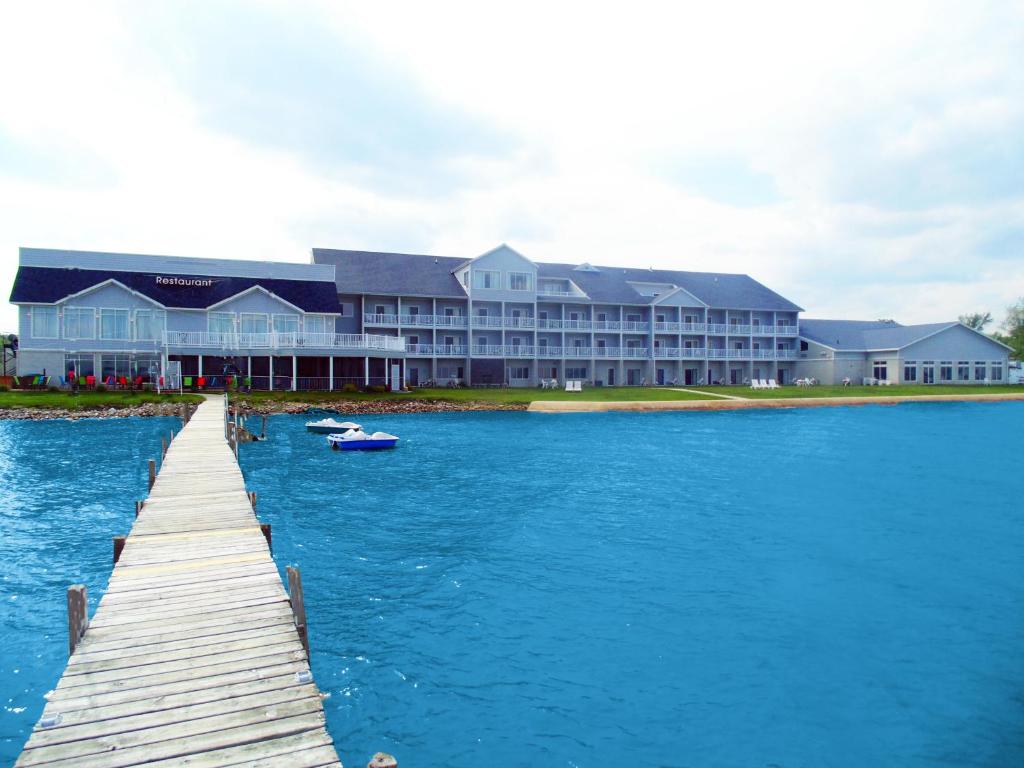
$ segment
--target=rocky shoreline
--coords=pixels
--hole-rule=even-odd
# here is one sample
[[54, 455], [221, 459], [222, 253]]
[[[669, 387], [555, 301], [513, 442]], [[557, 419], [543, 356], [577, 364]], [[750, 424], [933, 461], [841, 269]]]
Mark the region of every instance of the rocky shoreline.
[[[246, 402], [244, 398], [239, 398], [237, 404], [246, 412], [256, 414], [303, 414], [313, 409], [341, 413], [376, 414], [394, 414], [481, 411], [527, 411], [528, 403], [461, 402], [414, 400], [391, 401], [387, 400], [339, 400], [321, 404], [302, 402], [261, 402], [254, 405]], [[96, 418], [115, 418], [177, 416], [181, 406], [167, 403], [148, 403], [133, 406], [72, 409], [68, 408], [0, 408], [0, 420], [30, 420], [34, 421], [59, 419], [74, 420]]]

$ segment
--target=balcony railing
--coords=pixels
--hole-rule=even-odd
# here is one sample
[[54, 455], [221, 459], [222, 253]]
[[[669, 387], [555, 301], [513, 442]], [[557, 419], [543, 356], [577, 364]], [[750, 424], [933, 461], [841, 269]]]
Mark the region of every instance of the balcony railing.
[[439, 327], [467, 327], [467, 318], [463, 315], [434, 315], [434, 324]]
[[476, 345], [471, 348], [473, 356], [527, 357], [531, 358], [535, 356], [536, 349], [532, 346], [522, 345]]
[[374, 350], [404, 352], [406, 348], [405, 338], [368, 334], [309, 333], [302, 332], [229, 333], [198, 331], [165, 331], [163, 335], [164, 345], [169, 348], [199, 348], [229, 351], [295, 349], [301, 348]]
[[399, 324], [406, 326], [422, 326], [429, 327], [435, 324], [433, 315], [425, 314], [404, 314], [399, 317]]
[[363, 317], [364, 325], [389, 326], [401, 325], [419, 327], [467, 327], [467, 317], [458, 315], [404, 314], [400, 315], [394, 314], [383, 314], [365, 313]]
[[677, 322], [656, 322], [654, 328], [655, 332], [680, 332], [681, 330], [682, 324]]
[[717, 323], [709, 323], [705, 325], [707, 333], [712, 334], [723, 335], [728, 332], [728, 325]]
[[732, 335], [750, 335], [751, 331], [751, 325], [734, 323], [730, 323], [728, 327], [728, 333]]
[[485, 327], [490, 327], [499, 328], [503, 327], [503, 318], [499, 316], [479, 315], [475, 315], [472, 319], [473, 326], [478, 328]]
[[775, 325], [775, 331], [776, 335], [782, 335], [793, 336], [798, 335], [798, 330], [799, 326], [795, 324], [791, 325]]
[[504, 317], [504, 327], [511, 328], [524, 328], [531, 329], [535, 327], [535, 321], [533, 317]]
[[364, 324], [371, 325], [398, 325], [399, 316], [396, 314], [384, 314], [364, 313]]

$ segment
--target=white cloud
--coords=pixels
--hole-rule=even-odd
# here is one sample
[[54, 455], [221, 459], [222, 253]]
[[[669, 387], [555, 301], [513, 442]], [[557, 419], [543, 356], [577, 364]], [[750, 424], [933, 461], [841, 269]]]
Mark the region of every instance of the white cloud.
[[[0, 30], [0, 71], [17, 74], [0, 80], [0, 287], [12, 282], [19, 244], [303, 261], [313, 245], [473, 255], [504, 240], [536, 259], [748, 272], [819, 316], [893, 316], [907, 322], [946, 319], [968, 310], [1000, 310], [1024, 291], [1024, 256], [1017, 233], [1024, 231], [1024, 190], [1018, 188], [1024, 153], [1017, 140], [1024, 123], [1024, 44], [1020, 6], [937, 6], [931, 3], [859, 4], [545, 4], [259, 4], [258, 11], [316, 29], [380, 82], [405, 82], [401, 92], [442, 114], [468, 116], [512, 141], [489, 152], [440, 148], [427, 172], [451, 174], [433, 195], [374, 183], [356, 169], [319, 167], [296, 135], [258, 142], [226, 121], [211, 123], [207, 104], [181, 69], [201, 65], [200, 78], [227, 64], [199, 53], [197, 41], [184, 33], [155, 46], [151, 41], [180, 31], [190, 6], [94, 3], [12, 7]], [[312, 121], [325, 109], [344, 128], [344, 97], [326, 81], [321, 92], [300, 95]], [[778, 194], [754, 204], [734, 205], [719, 193], [757, 176], [771, 180]], [[413, 121], [412, 130], [389, 132], [378, 149], [415, 164], [415, 111], [386, 118]], [[245, 5], [218, 6], [207, 20], [208, 43], [238, 33], [231, 15], [254, 12]], [[256, 66], [235, 58], [230, 62], [253, 104], [273, 97]], [[318, 35], [318, 51], [303, 67], [330, 60], [333, 53]], [[13, 308], [0, 304], [0, 327], [13, 325]], [[309, 75], [336, 77], [327, 66]], [[707, 173], [729, 176], [711, 186]], [[235, 57], [244, 46], [224, 46]]]

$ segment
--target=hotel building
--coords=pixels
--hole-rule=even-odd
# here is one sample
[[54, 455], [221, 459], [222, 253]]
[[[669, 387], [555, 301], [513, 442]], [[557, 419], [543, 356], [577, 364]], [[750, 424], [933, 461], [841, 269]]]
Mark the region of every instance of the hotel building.
[[203, 379], [213, 387], [226, 372], [238, 372], [259, 389], [338, 389], [346, 385], [448, 384], [534, 386], [545, 380], [578, 379], [595, 386], [743, 384], [752, 379], [776, 379], [781, 385], [806, 376], [828, 383], [874, 377], [895, 382], [946, 383], [1004, 380], [1008, 348], [957, 323], [922, 326], [799, 319], [802, 308], [746, 275], [532, 262], [504, 244], [474, 259], [313, 248], [311, 265], [23, 248], [10, 302], [19, 306], [18, 375], [92, 376], [94, 381], [153, 381], [166, 374]]

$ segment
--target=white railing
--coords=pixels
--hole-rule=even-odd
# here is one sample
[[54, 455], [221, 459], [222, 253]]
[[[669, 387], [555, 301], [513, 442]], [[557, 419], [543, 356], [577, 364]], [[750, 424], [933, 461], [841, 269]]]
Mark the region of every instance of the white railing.
[[559, 290], [551, 288], [541, 287], [538, 290], [538, 295], [543, 296], [575, 297], [581, 295], [575, 292]]
[[647, 322], [631, 321], [624, 321], [621, 323], [623, 331], [640, 331], [644, 332], [649, 331], [651, 325]]
[[427, 314], [404, 314], [399, 317], [399, 324], [406, 325], [426, 327], [435, 325], [435, 316]]
[[477, 356], [527, 357], [535, 357], [535, 349], [533, 346], [521, 345], [477, 345], [472, 347], [472, 355]]
[[534, 318], [530, 317], [513, 317], [509, 316], [504, 318], [504, 326], [514, 328], [534, 328], [535, 326]]
[[463, 357], [467, 355], [468, 349], [467, 345], [433, 345], [433, 354], [436, 356], [450, 356]]
[[683, 324], [676, 322], [656, 322], [654, 328], [655, 332], [680, 332]]
[[398, 315], [394, 314], [382, 314], [364, 313], [364, 324], [375, 325], [398, 325]]
[[732, 335], [750, 335], [752, 326], [738, 323], [730, 323], [728, 327], [729, 328], [728, 333]]
[[369, 349], [387, 351], [404, 352], [406, 348], [405, 338], [368, 334], [307, 333], [298, 332], [230, 333], [196, 331], [164, 331], [163, 344], [170, 348], [199, 348], [238, 351], [257, 349], [286, 349], [309, 348], [332, 349]]
[[706, 324], [702, 323], [682, 323], [680, 330], [683, 333], [703, 333], [706, 329]]
[[798, 335], [798, 325], [794, 324], [795, 325], [776, 325], [775, 330], [775, 335]]
[[593, 321], [593, 330], [602, 331], [609, 330], [616, 331], [621, 330], [622, 321], [595, 320], [597, 321]]
[[467, 327], [467, 318], [463, 315], [436, 315], [434, 318], [436, 326], [443, 327]]
[[728, 326], [724, 324], [716, 323], [708, 323], [706, 326], [707, 333], [712, 334], [726, 334], [728, 331]]
[[703, 348], [690, 347], [690, 348], [685, 347], [680, 349], [680, 357], [687, 359], [701, 359], [705, 358], [707, 350]]
[[798, 350], [789, 349], [785, 350], [775, 350], [773, 353], [777, 359], [784, 360], [796, 359], [800, 356], [797, 351]]
[[768, 325], [757, 325], [755, 324], [751, 326], [751, 334], [755, 336], [772, 336], [774, 331], [774, 326]]
[[473, 326], [478, 328], [483, 327], [492, 327], [499, 328], [503, 326], [503, 318], [498, 316], [477, 315], [473, 317]]
[[406, 351], [409, 354], [431, 354], [433, 350], [434, 345], [426, 344], [407, 344]]

